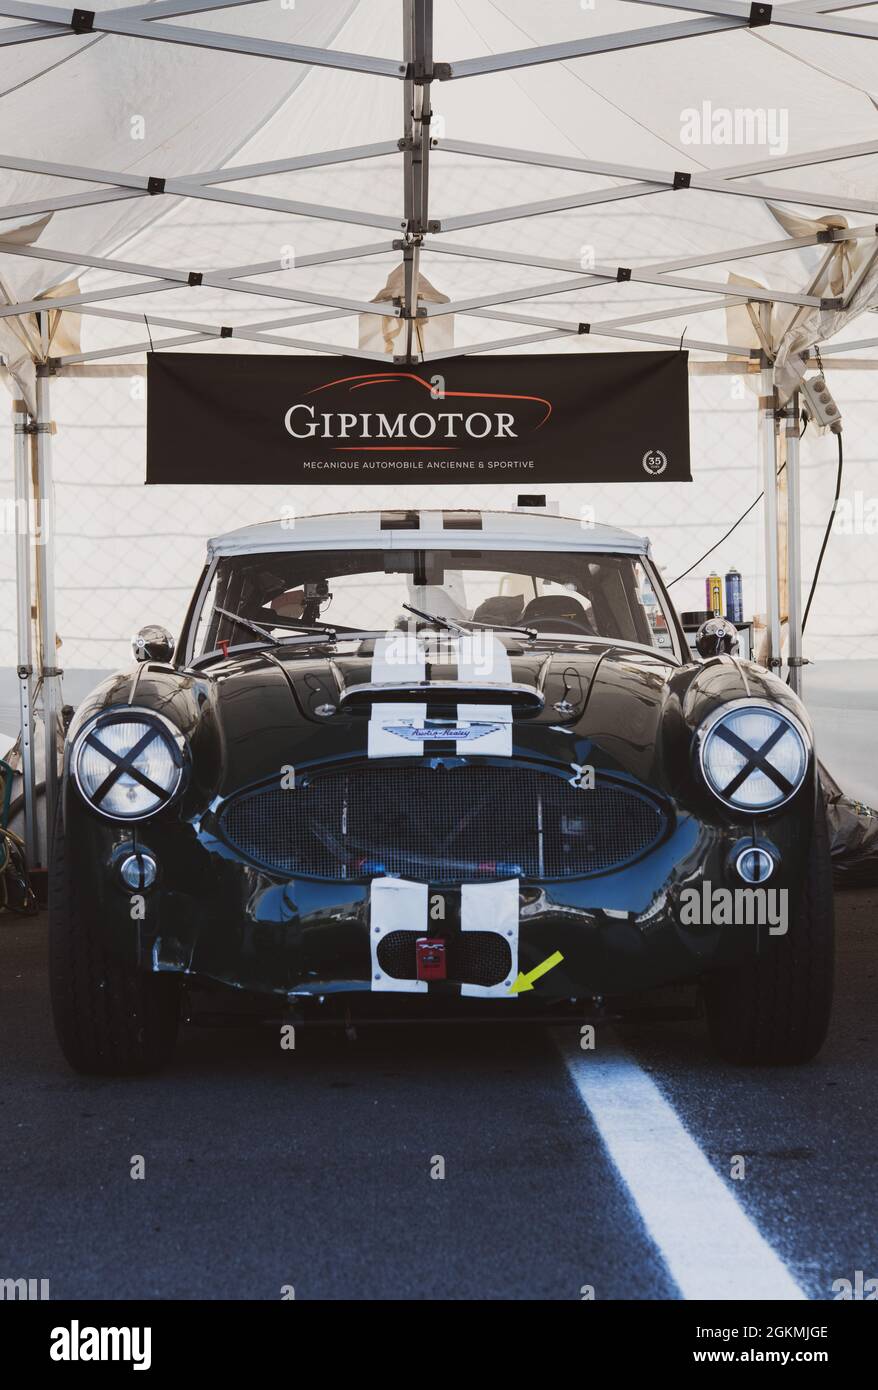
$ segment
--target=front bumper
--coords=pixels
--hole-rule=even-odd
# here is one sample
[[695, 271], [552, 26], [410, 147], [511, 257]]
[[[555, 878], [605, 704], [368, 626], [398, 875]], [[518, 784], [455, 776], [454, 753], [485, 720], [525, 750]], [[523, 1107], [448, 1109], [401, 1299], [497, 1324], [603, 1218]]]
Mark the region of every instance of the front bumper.
[[[68, 787], [67, 832], [83, 894], [95, 904], [105, 945], [115, 956], [143, 970], [178, 972], [260, 993], [291, 998], [354, 991], [373, 993], [388, 988], [387, 980], [377, 980], [371, 938], [375, 892], [371, 882], [324, 881], [271, 874], [241, 860], [228, 847], [188, 822], [155, 820], [136, 831], [108, 826], [86, 812]], [[766, 921], [695, 922], [681, 909], [683, 892], [743, 888], [730, 866], [732, 848], [753, 825], [718, 826], [679, 811], [671, 835], [634, 865], [602, 875], [573, 879], [516, 882], [518, 916], [510, 975], [492, 995], [544, 1004], [559, 999], [625, 994], [682, 981], [751, 959], [770, 948], [777, 929]], [[793, 921], [811, 838], [799, 815], [765, 826], [781, 860], [770, 887], [787, 892], [789, 920]], [[151, 851], [159, 865], [159, 880], [133, 916], [131, 895], [120, 884], [113, 864], [133, 839], [139, 849]], [[426, 903], [440, 896], [444, 914], [440, 923], [426, 917], [401, 924], [418, 934], [458, 940], [464, 926], [463, 889], [426, 885]], [[458, 995], [480, 991], [461, 989], [461, 979], [431, 982], [395, 982], [390, 987], [400, 992]], [[558, 953], [563, 957], [522, 995], [509, 991], [508, 982]]]

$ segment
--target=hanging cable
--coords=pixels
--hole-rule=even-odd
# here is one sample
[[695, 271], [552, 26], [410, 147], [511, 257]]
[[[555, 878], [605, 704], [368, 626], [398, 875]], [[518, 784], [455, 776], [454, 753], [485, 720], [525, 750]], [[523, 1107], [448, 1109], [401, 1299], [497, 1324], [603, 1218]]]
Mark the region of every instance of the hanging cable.
[[[669, 588], [687, 576], [724, 542], [757, 506], [764, 496], [764, 488], [749, 506], [722, 537], [716, 542], [689, 567], [665, 586]], [[777, 471], [776, 477], [780, 476], [787, 464], [783, 463]]]
[[[725, 541], [752, 511], [764, 496], [764, 489], [733, 525], [718, 541], [686, 570], [668, 583], [666, 587], [670, 587], [684, 578]], [[805, 410], [801, 411], [802, 428], [800, 438], [804, 437], [810, 418]], [[786, 465], [784, 462], [777, 471], [778, 478]]]
[[838, 450], [838, 463], [836, 485], [832, 507], [825, 531], [814, 574], [802, 622], [802, 633], [804, 633], [819, 577], [823, 560], [835, 519], [841, 491], [844, 461], [843, 448], [843, 438], [840, 430], [837, 434]]

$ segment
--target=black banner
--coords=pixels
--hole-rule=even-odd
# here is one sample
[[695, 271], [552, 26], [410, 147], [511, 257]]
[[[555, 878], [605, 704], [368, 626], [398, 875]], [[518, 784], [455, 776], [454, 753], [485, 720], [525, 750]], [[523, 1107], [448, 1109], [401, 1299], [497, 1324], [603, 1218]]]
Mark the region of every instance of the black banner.
[[425, 364], [382, 364], [349, 357], [221, 356], [153, 352], [148, 359], [147, 483], [333, 484], [399, 481], [435, 484], [465, 481], [539, 483], [690, 481], [687, 353], [649, 352], [628, 353], [459, 357]]

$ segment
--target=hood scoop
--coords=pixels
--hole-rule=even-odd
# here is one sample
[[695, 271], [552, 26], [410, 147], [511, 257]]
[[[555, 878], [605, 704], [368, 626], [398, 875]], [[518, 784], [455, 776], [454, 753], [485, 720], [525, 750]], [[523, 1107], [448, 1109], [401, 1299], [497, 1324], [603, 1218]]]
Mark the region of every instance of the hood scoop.
[[411, 704], [426, 705], [438, 709], [455, 707], [462, 704], [471, 705], [505, 707], [520, 715], [537, 714], [544, 708], [543, 694], [532, 686], [511, 682], [498, 682], [451, 679], [423, 680], [407, 680], [403, 678], [395, 681], [359, 683], [343, 687], [339, 699], [340, 707], [350, 713], [359, 711], [370, 712], [375, 704]]
[[339, 708], [348, 712], [371, 711], [375, 705], [419, 705], [437, 712], [461, 706], [488, 706], [509, 711], [506, 718], [539, 714], [545, 702], [538, 684], [514, 674], [507, 649], [492, 632], [435, 636], [399, 632], [375, 642], [369, 665], [339, 660], [332, 663], [339, 690]]

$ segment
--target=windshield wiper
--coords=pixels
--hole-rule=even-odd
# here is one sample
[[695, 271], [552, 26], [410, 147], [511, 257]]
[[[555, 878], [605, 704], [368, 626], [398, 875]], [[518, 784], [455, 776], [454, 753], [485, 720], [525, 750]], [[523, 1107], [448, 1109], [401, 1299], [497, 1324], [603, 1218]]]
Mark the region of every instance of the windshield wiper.
[[275, 639], [280, 645], [298, 635], [325, 635], [329, 641], [334, 641], [339, 633], [336, 628], [328, 624], [310, 624], [293, 626], [285, 624], [278, 624], [282, 631], [289, 634], [285, 637], [280, 637]]
[[473, 628], [481, 630], [509, 632], [523, 634], [533, 641], [539, 635], [535, 629], [504, 624], [481, 623], [470, 620], [458, 620], [447, 619], [438, 615], [434, 615], [404, 602], [403, 608], [427, 620], [444, 629], [460, 633], [464, 633]]
[[[344, 630], [338, 633], [330, 629], [305, 629], [290, 633], [285, 638], [275, 639], [270, 633], [268, 638], [273, 646], [286, 646], [304, 640], [306, 645], [309, 638], [313, 644], [314, 636], [322, 638], [326, 644], [334, 644], [340, 641], [361, 641], [376, 638], [384, 635], [383, 630], [368, 630], [356, 629]], [[221, 653], [218, 648], [194, 658], [189, 665], [193, 668], [199, 668], [204, 662], [216, 660]], [[259, 649], [260, 643], [228, 643], [228, 652], [254, 651]]]
[[271, 632], [255, 622], [240, 616], [220, 606], [215, 606], [215, 612], [222, 614], [238, 625], [247, 629], [268, 640], [273, 643], [277, 643]]
[[408, 611], [430, 622], [436, 626], [446, 630], [461, 633], [465, 631], [461, 624], [453, 620], [421, 610], [407, 603], [403, 603], [402, 607]]
[[[219, 606], [215, 606], [215, 611], [227, 617], [239, 625], [246, 628], [269, 641], [274, 645], [281, 645], [285, 639], [276, 638], [271, 631], [252, 620], [243, 617]], [[324, 635], [330, 640], [336, 640], [336, 630], [328, 625], [313, 626], [308, 624], [300, 627], [286, 629], [293, 635]]]
[[538, 631], [534, 629], [526, 627], [522, 627], [500, 623], [486, 623], [476, 622], [472, 620], [466, 620], [466, 627], [482, 630], [508, 632], [522, 634], [526, 636], [531, 640], [536, 640], [539, 635]]

